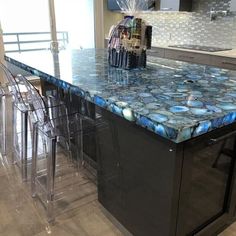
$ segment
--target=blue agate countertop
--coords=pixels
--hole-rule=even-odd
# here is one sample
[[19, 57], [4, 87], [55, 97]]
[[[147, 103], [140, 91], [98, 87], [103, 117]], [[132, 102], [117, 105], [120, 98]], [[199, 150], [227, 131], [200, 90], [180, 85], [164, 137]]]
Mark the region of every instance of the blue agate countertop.
[[236, 71], [232, 71], [213, 67], [153, 57], [148, 58], [147, 68], [143, 69], [127, 70], [111, 67], [107, 64], [107, 50], [66, 50], [62, 51], [58, 54], [53, 54], [49, 51], [44, 51], [19, 53], [10, 53], [4, 58], [9, 62], [62, 88], [70, 90], [73, 93], [83, 97], [99, 106], [104, 108], [161, 136], [178, 143], [206, 133], [217, 128], [225, 126], [236, 121]]

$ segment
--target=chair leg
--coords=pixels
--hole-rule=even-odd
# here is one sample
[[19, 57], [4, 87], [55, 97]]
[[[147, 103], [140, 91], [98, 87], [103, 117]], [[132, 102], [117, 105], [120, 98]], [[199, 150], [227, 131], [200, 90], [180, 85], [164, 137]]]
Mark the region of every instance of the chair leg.
[[80, 129], [79, 137], [80, 139], [80, 144], [79, 146], [80, 148], [79, 153], [80, 151], [79, 155], [80, 161], [82, 163], [80, 163], [83, 167], [84, 163], [84, 159], [83, 146], [83, 122], [81, 118], [79, 119]]
[[16, 128], [17, 128], [16, 113], [14, 101], [12, 101], [12, 142], [13, 146], [12, 155], [12, 160], [14, 164], [18, 163], [16, 161], [15, 154], [16, 150], [15, 152], [16, 146], [16, 137], [17, 133]]
[[6, 99], [4, 95], [2, 98], [2, 155], [5, 156], [6, 154], [6, 141], [7, 137], [6, 130]]
[[84, 164], [83, 149], [83, 132], [82, 119], [78, 117], [77, 128], [79, 131], [78, 135], [76, 137], [76, 145], [77, 143], [76, 152], [76, 167], [78, 171]]
[[51, 138], [53, 139], [49, 139], [49, 151], [47, 159], [47, 218], [49, 223], [53, 223], [55, 221], [54, 210], [54, 194], [55, 180], [56, 162], [56, 138]]
[[28, 142], [28, 113], [27, 111], [25, 112], [21, 112], [21, 126], [22, 128], [21, 133], [22, 147], [21, 158], [22, 176], [23, 181], [27, 181], [27, 168], [28, 160], [27, 156]]
[[33, 124], [32, 137], [32, 161], [31, 178], [31, 189], [32, 197], [35, 197], [36, 195], [36, 174], [37, 168], [36, 170], [37, 162], [38, 144], [38, 133], [37, 124], [35, 123]]

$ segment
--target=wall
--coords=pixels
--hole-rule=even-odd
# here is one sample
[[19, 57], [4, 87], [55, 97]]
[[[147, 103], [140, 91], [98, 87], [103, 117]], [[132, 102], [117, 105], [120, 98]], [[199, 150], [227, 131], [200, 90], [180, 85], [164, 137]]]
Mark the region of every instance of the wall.
[[1, 26], [1, 21], [0, 23], [0, 62], [3, 63], [4, 61], [4, 50], [3, 37], [2, 32], [3, 34]]
[[94, 0], [94, 15], [95, 23], [94, 21], [95, 29], [95, 47], [98, 48], [104, 48], [106, 44], [105, 41], [105, 39], [108, 35], [110, 28], [113, 24], [117, 24], [123, 17], [124, 16], [120, 13], [109, 11], [107, 8], [107, 0]]
[[[1, 21], [0, 23], [0, 62], [5, 64], [4, 59], [4, 50], [3, 39], [2, 34]], [[3, 77], [2, 70], [0, 70], [0, 83], [4, 82]]]
[[110, 29], [112, 25], [116, 24], [122, 20], [123, 18], [123, 14], [117, 12], [111, 11], [110, 12], [107, 8], [107, 0], [104, 0], [104, 27], [105, 37], [107, 37]]
[[236, 48], [236, 15], [232, 13], [226, 17], [219, 17], [214, 21], [210, 21], [210, 16], [209, 12], [211, 8], [215, 8], [217, 10], [229, 10], [230, 6], [230, 0], [193, 0], [193, 12], [161, 12], [141, 13], [137, 15], [146, 20], [149, 24], [153, 26], [153, 46], [164, 46], [176, 44], [194, 44], [210, 46], [215, 46], [229, 48]]

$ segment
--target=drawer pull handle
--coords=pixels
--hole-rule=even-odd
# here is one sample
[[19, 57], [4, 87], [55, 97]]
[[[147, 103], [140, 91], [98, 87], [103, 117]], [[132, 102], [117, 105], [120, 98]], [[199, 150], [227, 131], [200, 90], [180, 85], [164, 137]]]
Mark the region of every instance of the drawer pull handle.
[[231, 62], [227, 62], [223, 61], [222, 64], [227, 65], [231, 65], [236, 66], [236, 64]]
[[150, 53], [156, 54], [160, 54], [162, 52], [158, 51], [150, 51]]
[[218, 138], [214, 138], [210, 139], [210, 144], [213, 144], [219, 142], [232, 136], [236, 135], [236, 131], [232, 131], [234, 132], [229, 133]]
[[171, 11], [173, 9], [171, 8], [165, 7], [160, 9], [162, 11]]
[[193, 59], [195, 58], [193, 56], [179, 55], [178, 57], [180, 58]]

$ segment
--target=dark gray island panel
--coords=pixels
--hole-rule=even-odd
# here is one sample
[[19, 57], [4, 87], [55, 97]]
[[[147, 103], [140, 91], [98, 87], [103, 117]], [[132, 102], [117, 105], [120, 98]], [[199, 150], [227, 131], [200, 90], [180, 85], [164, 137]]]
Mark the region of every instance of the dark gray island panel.
[[98, 160], [98, 197], [103, 206], [107, 209], [134, 235], [175, 235], [180, 183], [181, 179], [182, 159], [182, 145], [178, 146], [174, 143], [157, 136], [138, 126], [112, 114], [102, 109], [102, 116], [107, 124], [107, 128], [102, 132], [98, 132], [98, 147], [99, 151]]
[[107, 128], [97, 134], [98, 160], [98, 192], [99, 200], [105, 208], [127, 228], [134, 236], [158, 235], [163, 236], [176, 235], [180, 236], [189, 235], [214, 235], [228, 225], [233, 219], [233, 214], [236, 205], [235, 184], [235, 147], [236, 128], [235, 124], [217, 130], [180, 144], [171, 143], [160, 137], [156, 136], [144, 129], [122, 119], [102, 109], [102, 116], [107, 124]]

